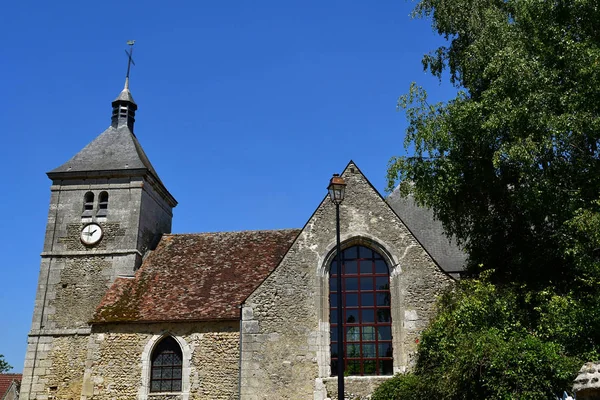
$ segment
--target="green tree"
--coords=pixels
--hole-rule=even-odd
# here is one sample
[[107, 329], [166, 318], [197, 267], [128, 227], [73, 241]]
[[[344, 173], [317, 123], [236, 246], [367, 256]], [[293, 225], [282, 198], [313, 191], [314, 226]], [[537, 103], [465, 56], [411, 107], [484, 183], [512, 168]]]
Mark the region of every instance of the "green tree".
[[470, 268], [476, 272], [479, 266], [496, 270], [496, 281], [519, 281], [538, 286], [552, 285], [568, 291], [574, 279], [589, 278], [588, 287], [596, 287], [597, 252], [600, 247], [598, 235], [586, 235], [599, 225], [584, 227], [588, 217], [598, 223], [600, 183], [600, 164], [598, 144], [600, 137], [600, 28], [600, 8], [596, 0], [422, 0], [415, 9], [416, 16], [431, 16], [435, 30], [448, 39], [448, 45], [437, 49], [423, 58], [424, 67], [441, 80], [447, 70], [450, 79], [461, 91], [455, 99], [444, 103], [428, 104], [425, 90], [415, 85], [399, 100], [399, 107], [406, 110], [409, 123], [404, 144], [414, 152], [414, 156], [392, 158], [388, 173], [389, 190], [399, 182], [413, 182], [403, 186], [404, 192], [412, 191], [417, 201], [432, 208], [447, 230], [462, 242], [470, 256]]
[[465, 398], [548, 398], [569, 386], [581, 362], [598, 358], [600, 338], [600, 216], [600, 80], [600, 7], [596, 0], [420, 0], [413, 15], [430, 18], [434, 28], [448, 43], [423, 57], [424, 68], [440, 79], [448, 78], [460, 90], [455, 99], [431, 105], [424, 90], [414, 83], [407, 94], [400, 97], [398, 107], [405, 110], [409, 122], [404, 143], [411, 156], [391, 158], [388, 171], [388, 190], [399, 184], [402, 194], [412, 194], [420, 204], [431, 208], [448, 233], [456, 236], [469, 255], [467, 270], [474, 279], [459, 283], [456, 290], [442, 299], [437, 317], [423, 334], [414, 375], [396, 378], [389, 386], [426, 398], [454, 399]]
[[9, 371], [13, 368], [4, 360], [4, 357], [1, 353], [0, 355], [0, 373], [4, 373]]

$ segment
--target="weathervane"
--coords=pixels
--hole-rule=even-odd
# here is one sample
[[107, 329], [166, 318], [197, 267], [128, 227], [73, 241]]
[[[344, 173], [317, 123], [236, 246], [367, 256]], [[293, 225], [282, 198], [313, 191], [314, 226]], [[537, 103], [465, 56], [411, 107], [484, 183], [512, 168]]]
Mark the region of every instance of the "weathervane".
[[135, 40], [130, 40], [126, 42], [128, 43], [126, 44], [130, 46], [130, 51], [125, 50], [126, 53], [128, 57], [128, 64], [126, 78], [126, 88], [127, 90], [129, 86], [129, 82], [130, 68], [132, 63], [135, 67], [135, 63], [132, 58], [133, 46], [135, 44]]

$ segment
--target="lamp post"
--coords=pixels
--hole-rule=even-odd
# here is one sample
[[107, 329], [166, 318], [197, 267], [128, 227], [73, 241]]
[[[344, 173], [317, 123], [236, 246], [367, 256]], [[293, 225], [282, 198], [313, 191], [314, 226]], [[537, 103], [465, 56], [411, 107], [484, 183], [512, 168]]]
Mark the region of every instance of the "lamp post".
[[337, 282], [336, 286], [337, 290], [337, 350], [338, 360], [337, 365], [338, 387], [338, 400], [344, 400], [344, 339], [342, 297], [342, 263], [340, 239], [340, 216], [339, 209], [340, 205], [344, 199], [346, 183], [342, 177], [338, 174], [334, 174], [330, 181], [328, 188], [330, 198], [336, 207], [336, 235], [337, 241], [336, 252]]

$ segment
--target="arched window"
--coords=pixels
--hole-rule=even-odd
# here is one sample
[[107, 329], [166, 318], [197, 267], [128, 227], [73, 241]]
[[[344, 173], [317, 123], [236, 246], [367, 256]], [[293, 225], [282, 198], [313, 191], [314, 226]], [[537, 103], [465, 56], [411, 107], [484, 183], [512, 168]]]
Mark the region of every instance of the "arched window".
[[98, 217], [106, 217], [107, 215], [108, 203], [108, 194], [105, 190], [99, 194], [98, 211], [96, 215]]
[[[365, 246], [353, 246], [342, 251], [342, 274], [343, 324], [345, 335], [345, 373], [349, 375], [393, 375], [393, 369], [391, 324], [390, 291], [389, 285], [390, 279], [388, 265], [380, 254]], [[331, 370], [333, 376], [337, 375], [338, 356], [337, 351], [337, 268], [335, 257], [330, 266], [330, 315], [331, 337]]]
[[151, 361], [150, 392], [180, 392], [182, 389], [182, 351], [178, 343], [174, 338], [167, 336], [158, 343], [152, 352]]
[[91, 217], [92, 217], [93, 213], [94, 197], [94, 193], [92, 192], [86, 192], [84, 196], [84, 203], [83, 207], [82, 218]]

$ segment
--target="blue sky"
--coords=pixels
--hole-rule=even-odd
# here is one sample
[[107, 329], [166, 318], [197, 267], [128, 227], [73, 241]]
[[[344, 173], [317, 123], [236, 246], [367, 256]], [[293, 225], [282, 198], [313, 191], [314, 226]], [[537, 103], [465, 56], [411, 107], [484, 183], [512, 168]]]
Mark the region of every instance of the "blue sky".
[[449, 99], [455, 90], [422, 72], [421, 57], [441, 43], [427, 20], [412, 20], [409, 15], [415, 3], [401, 0], [351, 1], [118, 1], [85, 2], [65, 1], [11, 1], [0, 4], [1, 63], [0, 100], [2, 135], [0, 166], [4, 174], [0, 221], [1, 282], [0, 287], [0, 352], [18, 373], [22, 368], [33, 307], [50, 193], [46, 172], [65, 162], [104, 130], [110, 124], [111, 102], [122, 89], [126, 67], [126, 40], [136, 39], [130, 89], [139, 107], [136, 117], [136, 134], [163, 182], [180, 203], [174, 212], [173, 233], [302, 227], [325, 194], [329, 178], [353, 159], [379, 191], [384, 191], [386, 166], [390, 156], [403, 154], [405, 115], [395, 110], [397, 98], [415, 81], [424, 86], [434, 100]]

